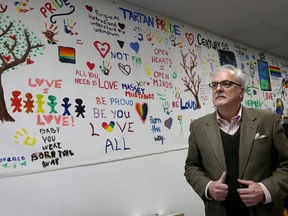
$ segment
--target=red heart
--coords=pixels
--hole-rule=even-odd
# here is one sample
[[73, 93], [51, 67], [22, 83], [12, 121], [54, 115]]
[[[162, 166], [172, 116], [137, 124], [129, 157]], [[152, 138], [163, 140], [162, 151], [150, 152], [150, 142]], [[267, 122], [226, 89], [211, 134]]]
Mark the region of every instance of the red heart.
[[16, 40], [16, 35], [10, 35], [9, 37], [14, 40]]
[[192, 33], [187, 33], [186, 31], [185, 35], [188, 42], [191, 47], [194, 41], [194, 37]]
[[87, 65], [90, 70], [93, 70], [95, 66], [95, 64], [93, 63], [87, 62]]
[[7, 62], [9, 62], [11, 58], [11, 56], [9, 55], [7, 56], [3, 55], [3, 59]]
[[93, 43], [96, 48], [99, 52], [102, 58], [105, 58], [108, 53], [110, 50], [110, 44], [106, 43], [108, 42], [101, 43], [100, 41], [96, 41]]
[[35, 62], [29, 58], [27, 58], [26, 63], [27, 65], [32, 64]]
[[89, 5], [85, 5], [86, 9], [90, 12], [92, 12], [93, 8], [90, 6]]

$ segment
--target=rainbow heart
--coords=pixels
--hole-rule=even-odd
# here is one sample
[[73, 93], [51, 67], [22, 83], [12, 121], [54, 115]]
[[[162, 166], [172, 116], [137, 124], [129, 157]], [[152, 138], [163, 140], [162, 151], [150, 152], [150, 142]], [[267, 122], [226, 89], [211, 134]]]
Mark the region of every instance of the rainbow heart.
[[102, 127], [109, 132], [112, 132], [114, 128], [115, 124], [115, 122], [114, 121], [110, 121], [109, 126], [108, 123], [104, 122], [102, 123]]
[[147, 103], [144, 103], [142, 104], [138, 102], [136, 102], [136, 110], [138, 114], [139, 115], [142, 122], [145, 123], [148, 112], [148, 107]]

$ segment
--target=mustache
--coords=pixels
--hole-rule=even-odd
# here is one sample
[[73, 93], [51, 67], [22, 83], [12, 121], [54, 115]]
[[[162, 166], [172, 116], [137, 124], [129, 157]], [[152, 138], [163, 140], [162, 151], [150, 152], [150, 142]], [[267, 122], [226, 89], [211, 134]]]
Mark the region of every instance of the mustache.
[[218, 92], [220, 93], [216, 93], [214, 97], [216, 99], [219, 97], [225, 97], [226, 99], [226, 95], [222, 92]]

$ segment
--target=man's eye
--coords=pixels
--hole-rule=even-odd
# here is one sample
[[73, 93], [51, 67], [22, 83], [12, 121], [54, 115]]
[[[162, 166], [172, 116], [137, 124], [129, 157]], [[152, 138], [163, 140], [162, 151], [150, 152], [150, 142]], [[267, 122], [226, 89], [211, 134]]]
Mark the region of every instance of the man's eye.
[[226, 86], [230, 86], [232, 84], [228, 81], [224, 81], [226, 82], [222, 82], [222, 85]]

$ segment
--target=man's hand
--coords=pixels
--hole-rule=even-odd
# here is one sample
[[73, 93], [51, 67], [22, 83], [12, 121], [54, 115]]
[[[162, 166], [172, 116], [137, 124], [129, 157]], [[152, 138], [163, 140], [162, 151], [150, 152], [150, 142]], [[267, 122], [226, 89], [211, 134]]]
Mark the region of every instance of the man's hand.
[[256, 205], [261, 202], [264, 202], [265, 198], [264, 192], [259, 184], [249, 180], [242, 180], [238, 179], [239, 184], [243, 185], [246, 188], [243, 188], [237, 189], [238, 194], [239, 192], [240, 197], [247, 207], [250, 207]]
[[224, 171], [221, 176], [217, 181], [214, 181], [209, 185], [208, 190], [208, 194], [215, 200], [220, 201], [224, 201], [228, 193], [228, 186], [229, 185], [225, 184], [226, 175], [227, 175], [225, 171]]

